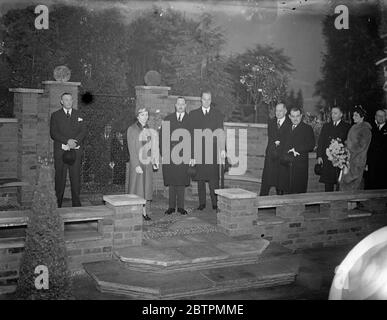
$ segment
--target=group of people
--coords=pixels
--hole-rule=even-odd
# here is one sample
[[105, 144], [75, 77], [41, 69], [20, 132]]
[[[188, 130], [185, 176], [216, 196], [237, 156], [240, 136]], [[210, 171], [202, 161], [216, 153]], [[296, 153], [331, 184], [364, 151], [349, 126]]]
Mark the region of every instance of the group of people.
[[[139, 107], [136, 111], [136, 121], [127, 130], [128, 153], [130, 158], [128, 174], [129, 178], [129, 193], [138, 195], [147, 200], [143, 212], [144, 220], [150, 220], [150, 205], [153, 193], [153, 173], [162, 164], [164, 185], [169, 187], [169, 202], [165, 214], [169, 215], [176, 211], [183, 215], [187, 214], [185, 207], [185, 188], [190, 185], [191, 180], [197, 181], [199, 203], [198, 210], [203, 211], [206, 206], [206, 181], [209, 186], [212, 209], [218, 211], [215, 189], [219, 189], [220, 165], [226, 161], [226, 147], [217, 136], [213, 136], [210, 145], [205, 133], [197, 139], [195, 131], [215, 133], [218, 129], [223, 132], [223, 114], [211, 105], [211, 92], [203, 92], [201, 96], [201, 106], [188, 114], [184, 97], [177, 97], [175, 105], [175, 111], [164, 118], [159, 132], [148, 127], [149, 111], [146, 107]], [[377, 110], [374, 123], [365, 122], [366, 112], [360, 105], [354, 109], [352, 118], [354, 122], [352, 126], [343, 120], [343, 113], [339, 105], [331, 109], [331, 121], [323, 125], [317, 144], [317, 164], [321, 166], [320, 180], [325, 186], [325, 191], [344, 190], [355, 190], [361, 188], [363, 175], [366, 189], [387, 189], [387, 181], [382, 174], [387, 158], [387, 137], [386, 110]], [[294, 107], [288, 110], [282, 102], [275, 107], [275, 118], [268, 122], [268, 142], [266, 150], [260, 195], [264, 196], [269, 194], [271, 188], [275, 187], [277, 195], [307, 192], [309, 165], [309, 153], [315, 149], [315, 137], [312, 127], [304, 122], [302, 108]], [[68, 170], [71, 184], [72, 206], [81, 206], [80, 197], [80, 179], [81, 161], [87, 129], [79, 111], [73, 108], [73, 101], [71, 93], [63, 93], [60, 99], [61, 108], [51, 115], [50, 132], [54, 145], [55, 187], [58, 207], [62, 206], [67, 174]], [[348, 168], [340, 176], [340, 169], [334, 166], [328, 158], [326, 151], [332, 140], [338, 138], [344, 141], [350, 155]], [[116, 144], [122, 152], [123, 144]]]
[[[376, 111], [375, 120], [371, 124], [365, 121], [366, 111], [360, 106], [356, 106], [352, 112], [353, 126], [343, 120], [343, 110], [338, 106], [334, 106], [331, 110], [331, 120], [323, 125], [317, 144], [317, 163], [321, 169], [319, 182], [323, 183], [327, 192], [338, 190], [345, 191], [360, 189], [364, 183], [364, 189], [387, 189], [387, 181], [382, 175], [387, 158], [387, 139], [386, 110], [381, 109]], [[308, 153], [314, 150], [315, 145], [314, 134], [311, 127], [301, 121], [302, 111], [298, 108], [291, 108], [288, 118], [286, 106], [281, 103], [276, 106], [276, 117], [268, 123], [268, 139], [260, 195], [263, 196], [268, 195], [271, 187], [275, 187], [277, 195], [297, 193], [306, 193], [307, 187], [309, 166], [308, 161], [309, 157]], [[348, 150], [349, 154], [349, 163], [343, 170], [333, 165], [327, 154], [327, 150], [334, 139], [340, 139]]]
[[[215, 132], [218, 128], [223, 130], [223, 114], [212, 106], [211, 92], [203, 92], [201, 96], [201, 106], [189, 113], [186, 110], [186, 102], [184, 97], [178, 97], [175, 104], [175, 112], [168, 115], [163, 121], [159, 132], [148, 127], [149, 111], [146, 107], [139, 107], [136, 111], [136, 120], [127, 130], [127, 139], [129, 158], [129, 193], [138, 195], [147, 200], [143, 212], [144, 220], [150, 220], [149, 211], [153, 193], [153, 172], [158, 170], [161, 162], [162, 164], [164, 184], [169, 187], [169, 206], [164, 214], [171, 214], [176, 211], [183, 215], [187, 214], [184, 204], [186, 186], [190, 185], [191, 179], [197, 181], [198, 185], [199, 204], [198, 210], [203, 211], [206, 206], [206, 181], [209, 185], [212, 208], [218, 210], [215, 189], [219, 188], [219, 170], [220, 158], [225, 159], [225, 147], [216, 139], [210, 141], [210, 151], [205, 136], [200, 137], [201, 147], [198, 154], [194, 154], [194, 142], [190, 139], [183, 139], [184, 135], [178, 139], [174, 139], [174, 135], [178, 129], [185, 129], [193, 138], [195, 130]], [[73, 207], [81, 206], [80, 197], [80, 178], [81, 162], [84, 145], [84, 140], [87, 130], [79, 111], [73, 108], [73, 101], [71, 93], [63, 93], [60, 98], [61, 108], [51, 115], [50, 126], [50, 135], [54, 142], [55, 187], [58, 207], [61, 207], [66, 183], [67, 173], [69, 171]], [[114, 150], [122, 152], [123, 143], [117, 140]], [[126, 157], [119, 157], [117, 164], [122, 167]], [[177, 155], [174, 153], [180, 143], [181, 148]], [[163, 159], [169, 159], [169, 161], [159, 161]]]
[[[185, 200], [185, 188], [190, 185], [191, 179], [197, 181], [199, 202], [197, 210], [201, 211], [206, 208], [206, 182], [208, 183], [213, 211], [218, 209], [215, 189], [219, 188], [219, 164], [220, 157], [225, 158], [225, 152], [224, 148], [218, 152], [221, 146], [220, 142], [216, 140], [211, 145], [211, 153], [206, 147], [205, 137], [201, 137], [201, 152], [194, 154], [194, 143], [190, 137], [194, 137], [194, 130], [209, 130], [213, 132], [219, 129], [223, 129], [223, 114], [211, 105], [211, 92], [203, 92], [201, 96], [201, 106], [188, 114], [186, 107], [185, 97], [177, 97], [175, 105], [175, 111], [164, 118], [159, 133], [149, 129], [147, 124], [149, 117], [149, 111], [144, 107], [138, 108], [136, 112], [137, 121], [127, 129], [128, 148], [130, 156], [129, 175], [129, 193], [138, 195], [147, 200], [143, 213], [145, 221], [151, 219], [149, 212], [153, 191], [153, 171], [158, 170], [160, 162], [162, 163], [162, 170], [164, 185], [168, 186], [169, 198], [168, 207], [164, 214], [170, 215], [176, 211], [182, 215], [186, 215], [187, 211], [184, 204]], [[179, 130], [189, 133], [189, 138], [183, 135], [179, 136], [178, 139], [174, 139], [174, 134]], [[141, 155], [141, 152], [147, 152], [151, 159], [149, 163], [139, 160], [147, 158], [145, 154]], [[143, 148], [146, 143], [150, 144], [149, 148]]]

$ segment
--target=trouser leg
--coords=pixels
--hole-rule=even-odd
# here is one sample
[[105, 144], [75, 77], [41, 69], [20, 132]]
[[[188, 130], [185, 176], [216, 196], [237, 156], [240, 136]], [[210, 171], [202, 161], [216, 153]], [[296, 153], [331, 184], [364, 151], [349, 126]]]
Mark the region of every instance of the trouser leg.
[[80, 177], [81, 159], [81, 153], [78, 151], [76, 151], [76, 159], [73, 165], [69, 167], [69, 171], [71, 187], [72, 201], [72, 206], [75, 207], [79, 207], [81, 206], [80, 197], [81, 181]]
[[209, 180], [210, 197], [211, 197], [212, 206], [217, 206], [217, 195], [215, 193], [215, 189], [219, 189], [219, 180], [217, 179], [211, 179], [213, 180]]
[[204, 180], [199, 180], [198, 182], [197, 180], [198, 187], [199, 205], [206, 205], [206, 184]]
[[172, 185], [169, 185], [169, 208], [176, 208], [176, 186]]
[[59, 156], [55, 158], [55, 164], [54, 162], [55, 170], [55, 189], [57, 200], [57, 204], [59, 208], [63, 205], [62, 204], [64, 193], [66, 183], [67, 171], [68, 165], [64, 164], [60, 156]]
[[270, 190], [270, 186], [264, 181], [263, 180], [260, 191], [260, 196], [266, 196], [268, 195]]
[[177, 208], [185, 209], [184, 208], [184, 202], [185, 190], [185, 186], [176, 186], [177, 200]]

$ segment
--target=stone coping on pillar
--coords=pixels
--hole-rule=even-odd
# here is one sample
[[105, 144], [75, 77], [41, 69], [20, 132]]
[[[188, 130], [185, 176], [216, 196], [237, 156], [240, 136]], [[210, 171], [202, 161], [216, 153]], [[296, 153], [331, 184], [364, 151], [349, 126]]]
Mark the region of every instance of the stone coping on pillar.
[[256, 198], [257, 196], [257, 194], [253, 192], [249, 191], [239, 188], [227, 188], [225, 189], [216, 189], [215, 192], [217, 195], [222, 196], [228, 199], [247, 199]]
[[15, 118], [0, 118], [0, 123], [16, 123], [19, 121]]
[[146, 203], [146, 200], [134, 194], [121, 194], [119, 195], [105, 195], [103, 196], [103, 200], [113, 206], [118, 206], [137, 205], [142, 205]]
[[140, 85], [142, 86], [135, 86], [135, 89], [139, 89], [152, 90], [156, 89], [163, 90], [171, 90], [171, 87], [165, 86], [144, 86]]
[[9, 91], [15, 93], [36, 93], [43, 94], [44, 92], [44, 90], [42, 89], [24, 88], [9, 88]]
[[81, 82], [70, 82], [54, 81], [42, 81], [42, 84], [47, 85], [52, 85], [75, 86], [80, 86], [81, 84]]
[[176, 95], [175, 95], [169, 95], [168, 99], [169, 98], [172, 99], [176, 99], [181, 96], [182, 97], [186, 100], [197, 101], [201, 101], [201, 97], [193, 96]]

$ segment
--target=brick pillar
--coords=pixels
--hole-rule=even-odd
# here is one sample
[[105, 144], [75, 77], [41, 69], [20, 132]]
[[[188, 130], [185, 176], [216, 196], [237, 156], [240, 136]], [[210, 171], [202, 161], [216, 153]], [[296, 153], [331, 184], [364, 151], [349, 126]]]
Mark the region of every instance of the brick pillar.
[[33, 190], [37, 177], [37, 165], [38, 147], [40, 144], [40, 134], [38, 131], [38, 110], [40, 107], [42, 95], [44, 91], [39, 89], [14, 88], [9, 90], [14, 93], [14, 112], [18, 122], [17, 153], [17, 178], [23, 181], [29, 182], [30, 186], [19, 188], [18, 195], [18, 201], [24, 205], [28, 205], [32, 203]]
[[218, 196], [218, 206], [220, 211], [217, 215], [217, 224], [226, 231], [227, 235], [234, 236], [252, 234], [255, 232], [257, 221], [257, 213], [254, 209], [254, 205], [257, 194], [249, 191], [238, 188], [231, 188], [227, 189], [218, 189], [214, 191]]
[[118, 248], [130, 246], [138, 246], [142, 244], [142, 227], [143, 223], [142, 212], [142, 208], [146, 201], [145, 199], [133, 194], [125, 194], [123, 195], [107, 195], [103, 196], [103, 200], [106, 201], [106, 206], [110, 208], [114, 211], [113, 222], [114, 220], [113, 241], [113, 248]]

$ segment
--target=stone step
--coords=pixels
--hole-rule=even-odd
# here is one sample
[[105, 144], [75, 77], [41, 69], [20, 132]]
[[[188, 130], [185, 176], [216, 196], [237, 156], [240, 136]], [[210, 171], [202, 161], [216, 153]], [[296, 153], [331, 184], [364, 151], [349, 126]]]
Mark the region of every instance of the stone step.
[[129, 247], [120, 249], [115, 252], [115, 257], [128, 269], [135, 271], [162, 273], [171, 273], [185, 271], [192, 271], [224, 267], [245, 265], [257, 263], [267, 255], [261, 255], [268, 249], [272, 258], [278, 255], [289, 254], [291, 251], [283, 247], [270, 244], [266, 239], [248, 239], [236, 241], [222, 234], [211, 233], [213, 234], [188, 235], [176, 237], [153, 240], [147, 240], [145, 245], [137, 247]]
[[156, 272], [147, 272], [132, 270], [127, 268], [118, 260], [90, 263], [84, 264], [85, 271], [95, 280], [98, 291], [117, 294], [139, 299], [181, 299], [204, 295], [229, 292], [233, 292], [246, 289], [270, 287], [282, 285], [287, 285], [295, 281], [298, 270], [298, 260], [295, 255], [287, 255], [281, 257], [277, 256], [271, 260], [266, 257], [266, 259], [258, 263], [235, 266], [219, 267], [215, 268], [191, 271], [183, 271], [172, 273], [161, 274]]

